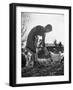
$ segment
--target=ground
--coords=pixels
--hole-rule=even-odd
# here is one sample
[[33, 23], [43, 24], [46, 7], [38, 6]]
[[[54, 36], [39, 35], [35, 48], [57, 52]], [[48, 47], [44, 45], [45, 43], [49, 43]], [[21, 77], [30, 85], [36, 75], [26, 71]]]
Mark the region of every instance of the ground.
[[33, 67], [29, 68], [30, 67], [26, 68], [28, 67], [23, 67], [22, 70], [22, 77], [30, 77], [43, 76], [53, 76], [64, 75], [64, 62], [61, 62], [58, 61], [54, 62], [50, 62], [47, 64], [44, 63], [42, 64], [38, 62], [35, 62], [35, 65]]

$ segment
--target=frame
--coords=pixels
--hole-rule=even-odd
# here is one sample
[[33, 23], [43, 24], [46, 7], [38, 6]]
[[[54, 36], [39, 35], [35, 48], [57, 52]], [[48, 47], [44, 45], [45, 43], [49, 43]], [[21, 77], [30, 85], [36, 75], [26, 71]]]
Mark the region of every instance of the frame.
[[[10, 62], [9, 66], [10, 68], [9, 73], [10, 75], [9, 80], [10, 86], [16, 87], [17, 86], [26, 86], [43, 85], [58, 84], [62, 84], [71, 83], [71, 7], [69, 6], [63, 6], [49, 5], [31, 4], [12, 3], [11, 3], [9, 7], [10, 7]], [[46, 34], [47, 33], [49, 34]]]

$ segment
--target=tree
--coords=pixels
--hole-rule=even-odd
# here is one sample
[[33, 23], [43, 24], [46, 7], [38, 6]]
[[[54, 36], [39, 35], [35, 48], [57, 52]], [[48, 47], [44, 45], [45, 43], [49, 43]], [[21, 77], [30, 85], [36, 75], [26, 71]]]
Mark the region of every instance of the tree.
[[63, 46], [61, 42], [59, 42], [59, 46], [62, 47]]
[[55, 46], [57, 46], [57, 40], [54, 41]]

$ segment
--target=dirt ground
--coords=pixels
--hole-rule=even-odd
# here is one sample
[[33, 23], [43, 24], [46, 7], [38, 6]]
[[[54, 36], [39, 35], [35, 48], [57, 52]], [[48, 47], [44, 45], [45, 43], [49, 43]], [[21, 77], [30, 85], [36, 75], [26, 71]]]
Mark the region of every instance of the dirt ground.
[[23, 67], [22, 70], [21, 74], [23, 78], [24, 77], [32, 77], [45, 76], [53, 76], [64, 75], [64, 62], [61, 63], [58, 61], [54, 62], [50, 62], [47, 64], [44, 63], [42, 64], [38, 62], [35, 62], [34, 66], [30, 68], [29, 67], [27, 68], [28, 67]]

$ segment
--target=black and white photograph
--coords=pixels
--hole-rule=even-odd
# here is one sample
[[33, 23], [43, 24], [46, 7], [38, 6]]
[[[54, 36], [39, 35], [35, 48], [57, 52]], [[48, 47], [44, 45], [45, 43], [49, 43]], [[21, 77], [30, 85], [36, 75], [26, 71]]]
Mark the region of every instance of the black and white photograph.
[[64, 15], [62, 14], [53, 14], [49, 13], [45, 14], [41, 13], [31, 13], [21, 12], [21, 48], [22, 52], [21, 54], [22, 58], [21, 56], [22, 64], [22, 73], [21, 71], [22, 77], [29, 77], [46, 76], [53, 76], [64, 75], [64, 33], [65, 35], [64, 30]]
[[38, 85], [57, 84], [71, 83], [71, 7], [65, 6], [44, 5], [29, 4], [11, 4], [10, 9], [10, 31], [11, 29], [10, 36], [11, 36], [10, 43], [11, 48], [10, 57], [10, 85], [13, 86], [25, 86]]

